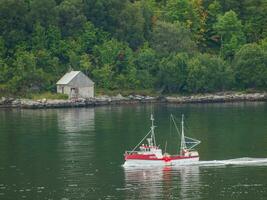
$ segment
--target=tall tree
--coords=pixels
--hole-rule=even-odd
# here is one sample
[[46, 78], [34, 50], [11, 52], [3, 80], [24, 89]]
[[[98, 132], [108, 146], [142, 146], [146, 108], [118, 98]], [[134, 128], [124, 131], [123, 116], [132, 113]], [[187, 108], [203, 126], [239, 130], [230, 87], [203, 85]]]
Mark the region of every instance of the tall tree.
[[81, 34], [80, 38], [82, 47], [85, 52], [91, 53], [94, 46], [95, 45], [98, 43], [99, 38], [97, 34], [97, 30], [98, 31], [93, 24], [89, 21], [87, 21], [84, 25], [82, 34]]
[[57, 25], [58, 21], [58, 14], [56, 8], [56, 2], [53, 0], [44, 0], [46, 1], [40, 0], [32, 0], [31, 2], [30, 0], [30, 4], [29, 8], [30, 10], [28, 14], [28, 19], [30, 22], [30, 24], [33, 24], [40, 23], [40, 25], [46, 28], [47, 28], [52, 25]]
[[241, 88], [267, 88], [267, 51], [257, 44], [246, 44], [238, 51], [235, 57], [234, 62], [235, 70], [235, 74], [237, 82]]
[[156, 80], [156, 75], [158, 71], [158, 59], [155, 51], [149, 47], [147, 43], [135, 53], [134, 64], [137, 70], [137, 79], [139, 80], [141, 89], [142, 88], [151, 88], [153, 87]]
[[158, 86], [161, 87], [162, 91], [165, 92], [183, 92], [186, 90], [186, 86], [187, 68], [188, 55], [183, 53], [179, 53], [177, 54], [172, 54], [167, 57], [162, 58], [162, 59], [159, 64], [158, 81]]
[[230, 0], [219, 0], [220, 3], [224, 12], [229, 12], [227, 11], [232, 10], [239, 15], [241, 15], [242, 9], [242, 1]]
[[210, 92], [219, 91], [227, 89], [229, 89], [231, 85], [233, 82], [233, 72], [232, 70], [227, 63], [220, 58], [215, 56], [212, 56], [208, 54], [199, 54], [199, 55], [191, 59], [188, 63], [188, 74], [187, 81], [188, 91], [191, 92]]
[[6, 50], [5, 46], [5, 42], [3, 38], [3, 37], [0, 36], [0, 58], [3, 58], [5, 54]]
[[103, 28], [104, 30], [109, 32], [113, 34], [117, 31], [116, 30], [119, 20], [121, 20], [120, 17], [121, 11], [123, 11], [126, 5], [129, 1], [127, 0], [84, 0], [85, 6], [85, 14], [87, 18], [88, 19], [93, 22], [95, 26]]
[[243, 30], [243, 26], [241, 22], [234, 11], [228, 11], [230, 12], [226, 12], [223, 16], [219, 16], [217, 21], [214, 25], [214, 28], [219, 36], [220, 37], [221, 53], [224, 58], [233, 58], [234, 54], [245, 42], [245, 36]]
[[242, 16], [241, 16], [244, 22], [244, 26], [245, 33], [249, 42], [256, 42], [263, 38], [267, 36], [267, 4], [266, 0], [243, 0], [242, 2], [241, 0], [243, 7], [242, 12]]
[[93, 50], [93, 54], [96, 58], [94, 62], [95, 62], [96, 67], [93, 71], [94, 77], [95, 75], [96, 80], [101, 81], [100, 78], [103, 76], [100, 74], [103, 70], [103, 73], [108, 74], [107, 71], [110, 71], [108, 78], [112, 80], [111, 85], [109, 85], [109, 89], [120, 88], [133, 88], [138, 86], [138, 82], [136, 78], [136, 70], [133, 64], [133, 53], [131, 49], [125, 44], [114, 39], [107, 41], [100, 45], [96, 45]]
[[34, 89], [39, 90], [43, 87], [43, 84], [45, 80], [44, 74], [42, 69], [38, 68], [36, 64], [36, 56], [31, 52], [24, 51], [19, 49], [16, 53], [15, 58], [13, 65], [16, 66], [12, 79], [9, 80], [9, 83], [13, 91], [22, 92], [26, 92]]
[[120, 15], [120, 19], [118, 22], [118, 27], [116, 31], [118, 40], [119, 39], [128, 42], [130, 47], [134, 49], [136, 49], [143, 44], [144, 40], [144, 30], [145, 22], [141, 8], [141, 4], [138, 2], [134, 2], [136, 3], [128, 3], [126, 7], [122, 11]]
[[156, 25], [153, 30], [152, 36], [151, 45], [158, 53], [159, 54], [163, 56], [167, 55], [171, 53], [186, 52], [191, 53], [195, 50], [196, 46], [194, 42], [192, 41], [190, 31], [181, 24], [177, 22], [175, 23], [174, 24], [162, 21], [157, 21]]
[[34, 32], [32, 34], [32, 43], [31, 45], [33, 49], [43, 49], [47, 47], [46, 43], [47, 41], [46, 35], [46, 31], [44, 27], [38, 22], [34, 25]]
[[57, 6], [57, 11], [59, 15], [59, 26], [61, 29], [63, 35], [66, 36], [72, 36], [79, 33], [81, 30], [83, 26], [86, 21], [86, 18], [83, 11], [84, 7], [83, 9], [84, 4], [83, 4], [82, 0], [64, 0], [64, 1], [60, 3], [61, 4]]
[[28, 4], [23, 0], [1, 0], [0, 3], [0, 35], [4, 38], [5, 42], [8, 49], [9, 51], [22, 41], [25, 41], [27, 38], [28, 27], [27, 24], [27, 18]]
[[62, 38], [61, 33], [61, 32], [58, 26], [49, 26], [46, 32], [46, 43], [47, 47], [51, 52], [53, 55], [57, 55], [57, 53], [59, 49], [59, 45]]
[[203, 7], [202, 0], [194, 0], [190, 1], [186, 0], [170, 0], [167, 2], [166, 9], [166, 18], [172, 22], [180, 22], [192, 32], [194, 40], [198, 43], [203, 42], [204, 38], [205, 24], [206, 18], [206, 14]]
[[207, 5], [207, 10], [208, 16], [207, 14], [206, 32], [205, 31], [206, 42], [207, 46], [212, 48], [212, 51], [217, 50], [218, 47], [219, 49], [219, 43], [220, 39], [216, 33], [216, 32], [213, 27], [214, 23], [216, 23], [218, 16], [222, 14], [222, 9], [220, 4], [219, 1], [216, 0]]

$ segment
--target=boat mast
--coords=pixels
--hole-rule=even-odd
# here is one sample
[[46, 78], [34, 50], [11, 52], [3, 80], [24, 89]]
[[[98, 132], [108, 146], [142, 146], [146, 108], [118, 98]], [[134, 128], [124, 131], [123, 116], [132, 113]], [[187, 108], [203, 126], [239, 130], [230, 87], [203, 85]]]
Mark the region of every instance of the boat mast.
[[182, 124], [181, 138], [180, 152], [182, 155], [182, 151], [187, 148], [186, 147], [184, 132], [184, 116], [182, 113], [182, 119], [181, 126]]
[[154, 122], [154, 118], [152, 113], [151, 115], [151, 123], [152, 121], [151, 130], [151, 144], [152, 142], [151, 146], [156, 146], [156, 142], [154, 130], [155, 129]]

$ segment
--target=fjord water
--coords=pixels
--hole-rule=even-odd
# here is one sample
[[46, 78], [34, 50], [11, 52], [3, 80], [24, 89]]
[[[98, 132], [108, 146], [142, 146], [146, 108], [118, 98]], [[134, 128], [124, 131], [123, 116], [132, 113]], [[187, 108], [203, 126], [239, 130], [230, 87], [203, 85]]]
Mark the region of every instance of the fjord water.
[[[169, 105], [153, 105], [124, 106], [37, 110], [0, 110], [0, 199], [10, 200], [19, 199], [53, 199], [57, 200], [78, 199], [191, 199], [258, 199], [267, 199], [267, 125], [267, 103], [231, 103], [226, 104]], [[185, 114], [186, 126], [186, 135], [203, 141], [198, 148], [200, 155], [200, 163], [191, 166], [169, 167], [122, 168], [124, 151], [129, 150], [136, 145], [149, 129], [150, 123], [149, 119], [151, 111], [154, 112], [158, 142], [164, 150], [166, 138], [168, 139], [167, 151], [176, 152], [177, 136], [170, 125], [169, 114], [174, 114], [179, 121], [181, 113]]]

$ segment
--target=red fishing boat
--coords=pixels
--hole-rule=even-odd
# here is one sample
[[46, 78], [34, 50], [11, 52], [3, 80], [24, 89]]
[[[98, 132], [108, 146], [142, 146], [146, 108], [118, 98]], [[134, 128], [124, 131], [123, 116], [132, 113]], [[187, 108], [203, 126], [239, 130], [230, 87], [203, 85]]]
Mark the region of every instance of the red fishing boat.
[[[184, 134], [184, 117], [182, 114], [181, 131], [179, 131], [174, 118], [171, 114], [171, 118], [175, 126], [176, 130], [180, 135], [181, 138], [179, 150], [180, 153], [177, 155], [171, 155], [166, 152], [164, 154], [156, 143], [154, 120], [152, 113], [151, 116], [151, 122], [152, 124], [150, 130], [144, 138], [135, 146], [133, 150], [124, 152], [125, 161], [124, 166], [157, 165], [181, 165], [195, 162], [199, 161], [199, 155], [197, 151], [192, 149], [200, 143], [200, 141], [186, 136]], [[142, 143], [147, 140], [146, 144]]]

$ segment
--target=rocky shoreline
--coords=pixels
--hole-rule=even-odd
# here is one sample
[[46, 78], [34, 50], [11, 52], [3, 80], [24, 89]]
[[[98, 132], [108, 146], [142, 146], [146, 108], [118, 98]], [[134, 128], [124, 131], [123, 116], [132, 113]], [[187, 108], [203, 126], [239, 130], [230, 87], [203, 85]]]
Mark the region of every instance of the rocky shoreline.
[[124, 97], [119, 94], [119, 95], [111, 97], [107, 96], [100, 96], [95, 98], [85, 99], [58, 100], [50, 100], [44, 99], [38, 100], [22, 99], [8, 98], [4, 97], [0, 98], [0, 108], [17, 108], [34, 109], [55, 108], [78, 107], [90, 107], [104, 105], [117, 105], [128, 104], [151, 103], [170, 103], [174, 104], [197, 103], [213, 103], [236, 102], [242, 102], [263, 101], [267, 101], [267, 93], [252, 93], [248, 94], [230, 93], [219, 93], [217, 94], [194, 95], [188, 96], [164, 97], [165, 96], [156, 97], [136, 95], [131, 95], [127, 97]]

